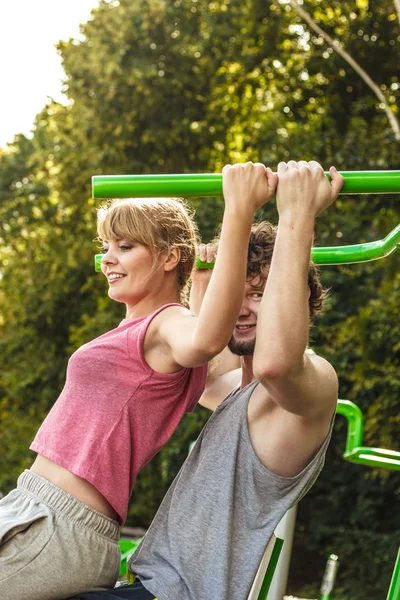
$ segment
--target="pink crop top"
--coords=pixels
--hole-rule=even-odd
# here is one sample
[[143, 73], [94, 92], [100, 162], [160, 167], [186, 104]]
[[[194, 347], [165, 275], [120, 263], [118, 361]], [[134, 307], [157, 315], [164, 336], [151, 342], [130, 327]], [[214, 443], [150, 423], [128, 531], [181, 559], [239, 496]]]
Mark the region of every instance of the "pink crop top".
[[115, 510], [122, 525], [126, 520], [128, 504], [138, 472], [168, 441], [185, 412], [192, 412], [205, 388], [207, 365], [190, 369], [184, 368], [172, 374], [163, 374], [153, 371], [143, 358], [143, 343], [147, 329], [152, 319], [162, 310], [173, 305], [167, 304], [147, 316], [134, 319], [124, 319], [119, 326], [79, 348], [71, 357], [68, 364], [66, 382], [63, 390], [39, 430], [30, 448], [91, 483], [107, 500]]

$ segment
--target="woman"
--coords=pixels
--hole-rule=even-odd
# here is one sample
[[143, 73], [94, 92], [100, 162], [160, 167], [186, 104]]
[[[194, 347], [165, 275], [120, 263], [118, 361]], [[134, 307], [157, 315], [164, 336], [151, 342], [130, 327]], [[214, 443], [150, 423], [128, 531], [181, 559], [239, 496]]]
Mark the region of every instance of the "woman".
[[38, 454], [31, 468], [20, 476], [17, 488], [0, 501], [0, 597], [17, 600], [29, 594], [30, 600], [60, 600], [81, 592], [112, 587], [118, 576], [120, 556], [118, 544], [119, 525], [125, 522], [129, 498], [138, 472], [169, 439], [184, 413], [193, 410], [204, 388], [208, 361], [223, 349], [230, 338], [241, 303], [246, 271], [248, 238], [255, 211], [274, 195], [277, 177], [261, 164], [247, 163], [223, 168], [223, 185], [225, 207], [217, 262], [199, 313], [196, 317], [183, 305], [185, 288], [195, 259], [196, 227], [182, 201], [168, 199], [134, 199], [114, 202], [98, 212], [98, 234], [103, 244], [102, 270], [108, 281], [110, 298], [126, 305], [126, 317], [119, 326], [78, 349], [69, 360], [65, 387], [38, 432], [31, 447]]

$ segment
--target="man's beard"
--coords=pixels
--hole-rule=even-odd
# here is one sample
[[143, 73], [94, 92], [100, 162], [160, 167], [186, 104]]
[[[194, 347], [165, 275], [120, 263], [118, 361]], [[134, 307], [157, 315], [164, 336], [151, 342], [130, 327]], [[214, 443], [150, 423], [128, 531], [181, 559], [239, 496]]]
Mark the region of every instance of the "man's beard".
[[232, 336], [228, 344], [229, 350], [234, 354], [240, 356], [251, 356], [254, 354], [255, 344], [255, 339], [248, 341], [238, 341], [234, 339], [234, 336]]

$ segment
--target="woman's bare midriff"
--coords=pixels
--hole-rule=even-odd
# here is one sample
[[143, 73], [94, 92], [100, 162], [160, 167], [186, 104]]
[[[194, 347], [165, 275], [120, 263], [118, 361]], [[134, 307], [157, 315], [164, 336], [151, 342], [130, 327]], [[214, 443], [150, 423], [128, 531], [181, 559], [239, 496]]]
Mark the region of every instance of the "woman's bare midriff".
[[109, 503], [99, 492], [94, 486], [84, 479], [79, 477], [47, 458], [38, 454], [30, 470], [42, 477], [85, 504], [112, 519], [117, 521], [117, 514]]

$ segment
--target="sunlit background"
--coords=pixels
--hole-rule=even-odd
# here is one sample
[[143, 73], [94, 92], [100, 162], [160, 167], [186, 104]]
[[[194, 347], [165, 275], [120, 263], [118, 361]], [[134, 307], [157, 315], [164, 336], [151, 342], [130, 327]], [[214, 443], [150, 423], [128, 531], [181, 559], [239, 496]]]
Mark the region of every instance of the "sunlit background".
[[59, 40], [66, 40], [80, 37], [79, 25], [86, 22], [90, 17], [91, 10], [99, 5], [97, 0], [3, 0], [0, 5], [0, 147], [4, 148], [7, 142], [11, 142], [17, 133], [30, 134], [35, 116], [43, 107], [50, 97], [59, 102], [66, 103], [67, 99], [62, 93], [62, 82], [64, 75], [60, 58], [57, 53], [55, 46]]

